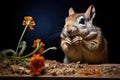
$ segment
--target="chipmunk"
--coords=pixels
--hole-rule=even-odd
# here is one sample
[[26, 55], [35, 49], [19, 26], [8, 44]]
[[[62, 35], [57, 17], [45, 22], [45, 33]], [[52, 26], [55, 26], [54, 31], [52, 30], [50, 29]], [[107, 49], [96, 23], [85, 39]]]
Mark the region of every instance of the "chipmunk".
[[108, 62], [108, 54], [107, 45], [107, 41], [103, 34], [102, 33], [101, 28], [94, 25], [93, 24], [93, 20], [95, 16], [96, 12], [95, 10], [95, 6], [94, 5], [90, 5], [86, 11], [84, 12], [86, 13], [74, 13], [76, 12], [72, 9], [74, 8], [70, 8], [68, 12], [69, 14], [69, 15], [65, 20], [65, 24], [60, 36], [61, 38], [61, 45], [60, 43], [61, 48], [65, 54], [65, 57], [63, 61], [65, 63], [69, 63], [73, 62], [80, 61], [84, 63], [104, 63]]

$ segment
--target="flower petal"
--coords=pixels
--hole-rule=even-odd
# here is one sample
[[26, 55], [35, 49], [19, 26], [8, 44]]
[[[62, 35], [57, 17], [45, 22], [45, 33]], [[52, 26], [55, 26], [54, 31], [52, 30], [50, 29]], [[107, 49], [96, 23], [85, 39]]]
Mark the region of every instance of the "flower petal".
[[38, 54], [34, 54], [30, 60], [30, 68], [32, 73], [36, 75], [39, 75], [43, 69], [45, 60], [43, 56], [41, 56]]

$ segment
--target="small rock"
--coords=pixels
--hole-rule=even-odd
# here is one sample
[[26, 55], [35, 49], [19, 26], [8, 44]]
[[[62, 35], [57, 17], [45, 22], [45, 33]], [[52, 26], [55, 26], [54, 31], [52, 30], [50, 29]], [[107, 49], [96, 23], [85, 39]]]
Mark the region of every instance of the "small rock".
[[30, 74], [30, 70], [26, 69], [25, 68], [25, 73], [28, 74]]
[[10, 66], [12, 71], [13, 72], [17, 72], [19, 68], [20, 67], [16, 65], [12, 65]]

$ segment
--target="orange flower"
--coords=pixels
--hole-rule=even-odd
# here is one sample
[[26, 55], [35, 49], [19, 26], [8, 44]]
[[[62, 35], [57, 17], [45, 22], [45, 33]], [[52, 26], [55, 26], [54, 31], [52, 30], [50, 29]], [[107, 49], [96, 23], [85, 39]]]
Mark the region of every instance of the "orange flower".
[[39, 49], [38, 54], [42, 54], [44, 50], [44, 48], [40, 48], [40, 51]]
[[40, 43], [40, 48], [38, 52], [40, 54], [44, 51], [44, 47], [45, 45], [40, 39], [36, 39], [35, 41], [34, 39], [34, 43], [32, 47], [35, 48], [36, 48], [37, 44]]
[[34, 39], [34, 43], [32, 47], [35, 48], [36, 48], [37, 44], [41, 42], [41, 40], [40, 39], [36, 39], [35, 41]]
[[40, 42], [40, 46], [43, 47], [46, 45], [42, 42]]
[[22, 26], [23, 25], [24, 26], [29, 25], [29, 29], [28, 27], [29, 30], [34, 30], [34, 28], [33, 28], [35, 25], [35, 23], [32, 17], [30, 16], [25, 16], [23, 22]]
[[32, 58], [30, 60], [30, 64], [31, 72], [35, 75], [39, 75], [44, 68], [44, 64], [45, 60], [43, 56], [41, 56], [38, 54], [34, 54]]

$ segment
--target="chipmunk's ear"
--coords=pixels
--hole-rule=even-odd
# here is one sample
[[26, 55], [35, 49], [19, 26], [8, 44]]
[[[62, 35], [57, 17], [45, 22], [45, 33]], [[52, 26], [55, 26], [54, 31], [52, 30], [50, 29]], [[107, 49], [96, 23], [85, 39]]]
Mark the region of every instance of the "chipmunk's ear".
[[75, 13], [75, 12], [72, 7], [69, 9], [69, 16]]
[[94, 16], [95, 18], [95, 14], [96, 14], [94, 5], [90, 5], [88, 9], [86, 10], [85, 14], [85, 18], [92, 20], [93, 20]]

